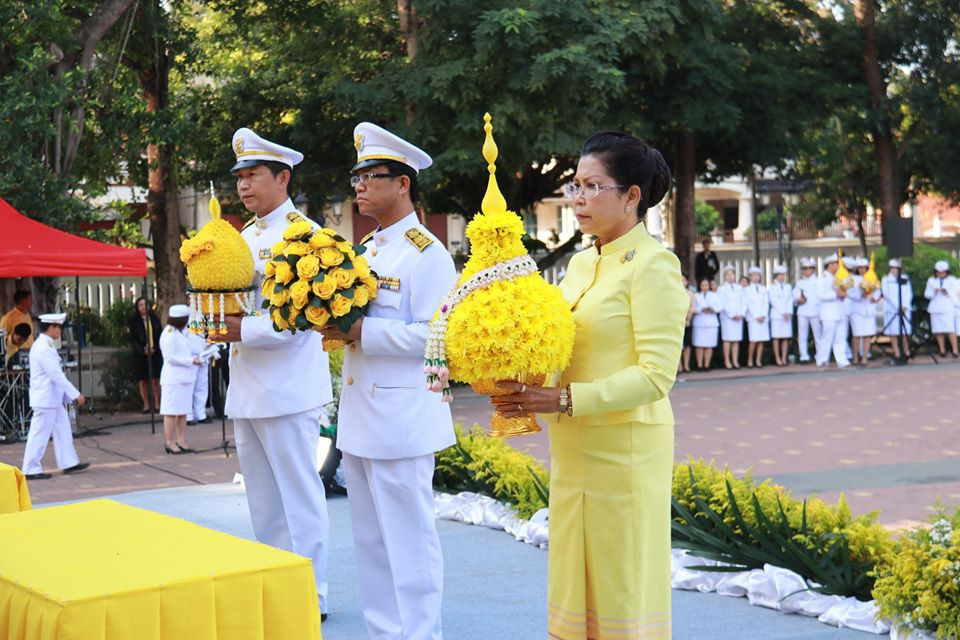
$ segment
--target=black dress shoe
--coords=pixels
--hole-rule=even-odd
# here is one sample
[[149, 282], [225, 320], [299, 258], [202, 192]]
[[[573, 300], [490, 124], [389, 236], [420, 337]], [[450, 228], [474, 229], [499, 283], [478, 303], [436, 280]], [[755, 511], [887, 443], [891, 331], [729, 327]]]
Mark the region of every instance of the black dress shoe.
[[90, 463], [84, 463], [79, 463], [71, 467], [63, 469], [63, 474], [69, 474], [82, 471], [86, 469], [90, 466]]
[[180, 451], [178, 452], [183, 453], [195, 453], [195, 450], [187, 447], [185, 447], [177, 443], [177, 447], [178, 447]]
[[166, 454], [169, 454], [178, 455], [184, 452], [180, 449], [174, 450], [169, 447], [165, 445], [165, 450]]
[[196, 421], [190, 420], [192, 421], [188, 421], [185, 423], [189, 426], [192, 426], [197, 424], [197, 421]]
[[205, 418], [197, 422], [200, 424], [208, 424], [212, 423], [212, 419], [208, 417]]
[[48, 473], [40, 472], [42, 473], [27, 474], [26, 473], [24, 477], [28, 480], [37, 480], [48, 479], [52, 478], [52, 474]]

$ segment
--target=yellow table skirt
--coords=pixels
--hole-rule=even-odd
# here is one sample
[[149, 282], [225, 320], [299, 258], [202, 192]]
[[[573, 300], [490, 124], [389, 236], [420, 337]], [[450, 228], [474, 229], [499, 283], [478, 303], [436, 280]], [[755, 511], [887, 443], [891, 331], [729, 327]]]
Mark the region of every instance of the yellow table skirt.
[[31, 502], [26, 480], [21, 471], [15, 467], [0, 462], [0, 514], [14, 513], [31, 509]]
[[318, 602], [310, 560], [301, 556], [211, 530], [183, 520], [103, 499], [0, 516], [0, 638], [15, 640], [243, 640], [265, 638], [281, 640], [316, 640], [321, 637]]

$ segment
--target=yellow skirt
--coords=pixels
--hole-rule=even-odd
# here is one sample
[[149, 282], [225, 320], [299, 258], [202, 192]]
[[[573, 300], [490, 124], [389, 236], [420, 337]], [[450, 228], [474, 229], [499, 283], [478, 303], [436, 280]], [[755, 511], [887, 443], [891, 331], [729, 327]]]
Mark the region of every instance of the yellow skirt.
[[569, 419], [564, 416], [550, 422], [551, 463], [550, 530], [548, 577], [548, 637], [557, 640], [634, 640], [671, 637], [670, 536], [670, 502], [674, 439], [674, 426], [633, 423], [610, 425], [590, 425], [588, 420]]

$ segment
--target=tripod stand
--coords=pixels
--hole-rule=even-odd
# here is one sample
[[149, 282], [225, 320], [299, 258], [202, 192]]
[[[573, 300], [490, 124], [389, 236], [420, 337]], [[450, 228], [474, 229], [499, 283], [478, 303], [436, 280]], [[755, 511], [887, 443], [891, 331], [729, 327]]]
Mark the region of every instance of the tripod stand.
[[922, 349], [930, 356], [934, 363], [939, 364], [939, 360], [931, 345], [929, 334], [921, 326], [921, 322], [914, 323], [912, 317], [907, 318], [907, 312], [904, 308], [903, 299], [903, 286], [910, 283], [908, 276], [900, 274], [897, 280], [897, 313], [884, 325], [882, 333], [886, 334], [889, 326], [895, 326], [899, 328], [898, 335], [890, 336], [891, 344], [898, 343], [899, 349], [894, 350], [894, 354], [891, 358], [891, 363], [895, 365], [905, 365], [912, 356], [908, 354], [910, 344], [914, 344], [914, 352]]

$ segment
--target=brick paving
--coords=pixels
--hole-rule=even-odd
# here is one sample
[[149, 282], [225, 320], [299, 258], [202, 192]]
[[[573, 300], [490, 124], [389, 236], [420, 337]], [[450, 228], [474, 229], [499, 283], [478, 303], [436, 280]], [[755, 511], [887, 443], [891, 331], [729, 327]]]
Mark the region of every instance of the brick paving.
[[[801, 496], [815, 493], [834, 501], [842, 490], [855, 513], [881, 509], [881, 521], [890, 526], [912, 526], [926, 519], [937, 498], [949, 505], [960, 506], [960, 418], [955, 390], [960, 382], [960, 364], [953, 360], [934, 366], [927, 357], [905, 367], [889, 367], [878, 361], [865, 368], [840, 371], [801, 366], [683, 374], [671, 395], [677, 420], [676, 459], [701, 458], [728, 465], [739, 474], [751, 468], [756, 479], [772, 477]], [[88, 432], [75, 440], [80, 458], [94, 465], [85, 473], [29, 483], [34, 503], [86, 498], [146, 489], [230, 482], [239, 468], [234, 450], [224, 457], [219, 422], [189, 427], [189, 445], [206, 452], [176, 456], [165, 455], [159, 419], [155, 436], [140, 414], [82, 416]], [[464, 388], [455, 389], [454, 416], [462, 425], [487, 424], [490, 413], [489, 401]], [[546, 431], [535, 435], [509, 439], [510, 444], [548, 461], [549, 441]], [[19, 466], [22, 459], [23, 443], [0, 445], [0, 461]], [[52, 445], [44, 458], [48, 467], [54, 464]], [[232, 424], [226, 421], [227, 439], [233, 443]]]

